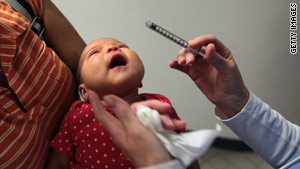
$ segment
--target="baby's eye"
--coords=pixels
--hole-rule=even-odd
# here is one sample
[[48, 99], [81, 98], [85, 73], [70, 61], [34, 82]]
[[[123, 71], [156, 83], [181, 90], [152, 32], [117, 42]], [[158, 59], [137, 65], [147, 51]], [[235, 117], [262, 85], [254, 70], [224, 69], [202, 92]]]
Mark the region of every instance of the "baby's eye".
[[91, 56], [95, 54], [99, 52], [98, 51], [94, 51], [90, 53], [90, 57]]
[[120, 44], [120, 46], [118, 47], [123, 48], [130, 48], [128, 46], [124, 44]]
[[95, 54], [99, 53], [100, 51], [101, 50], [97, 50], [90, 52], [90, 55], [88, 56], [93, 56]]

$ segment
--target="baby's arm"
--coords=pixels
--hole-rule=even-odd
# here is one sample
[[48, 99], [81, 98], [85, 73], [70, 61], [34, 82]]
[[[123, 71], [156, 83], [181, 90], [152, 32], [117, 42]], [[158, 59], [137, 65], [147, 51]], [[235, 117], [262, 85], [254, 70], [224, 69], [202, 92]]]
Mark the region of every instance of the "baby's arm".
[[48, 161], [45, 168], [48, 169], [69, 169], [69, 163], [70, 159], [67, 158], [59, 153], [55, 150], [51, 148], [50, 154], [48, 160]]

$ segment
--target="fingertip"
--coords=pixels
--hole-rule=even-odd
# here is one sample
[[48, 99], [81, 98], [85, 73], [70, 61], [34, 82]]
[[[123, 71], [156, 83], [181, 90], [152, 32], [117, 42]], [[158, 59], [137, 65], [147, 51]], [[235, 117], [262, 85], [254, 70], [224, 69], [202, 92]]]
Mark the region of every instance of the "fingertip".
[[176, 122], [180, 125], [178, 126], [186, 127], [186, 122], [182, 120], [180, 120]]
[[210, 43], [216, 43], [214, 42], [218, 41], [216, 37], [215, 36], [211, 34], [207, 34], [207, 35], [197, 37], [192, 40], [189, 41], [189, 47], [194, 48], [199, 48], [201, 46], [205, 46]]
[[103, 99], [112, 110], [117, 117], [118, 117], [120, 121], [126, 125], [126, 124], [124, 123], [129, 122], [132, 120], [132, 116], [135, 116], [130, 106], [126, 101], [119, 97], [115, 95], [107, 95], [103, 97]]
[[190, 53], [189, 52], [186, 56], [186, 63], [188, 64], [192, 64], [194, 62], [195, 58], [194, 54]]
[[199, 46], [203, 46], [204, 45], [203, 42], [206, 36], [201, 36], [194, 38], [194, 39], [189, 41], [189, 47], [194, 48], [199, 48]]
[[174, 125], [175, 125], [177, 130], [184, 130], [186, 127], [186, 122], [182, 120], [174, 120]]
[[145, 101], [139, 102], [131, 106], [135, 106], [135, 107], [139, 104], [143, 105], [144, 106], [149, 107], [149, 108], [157, 110], [160, 114], [167, 114], [172, 108], [172, 106], [168, 103], [163, 102], [156, 100], [149, 100]]
[[98, 121], [102, 123], [106, 123], [105, 120], [106, 119], [111, 117], [106, 117], [110, 115], [106, 115], [106, 111], [101, 102], [98, 95], [97, 94], [97, 93], [91, 90], [89, 90], [87, 91], [88, 97], [88, 99], [90, 103], [91, 104], [93, 109], [93, 113], [95, 117]]
[[206, 53], [206, 59], [209, 63], [214, 64], [217, 60], [218, 59], [217, 56], [215, 48], [215, 45], [211, 43], [207, 45], [205, 55]]
[[91, 90], [87, 90], [88, 97], [88, 101], [92, 104], [98, 102], [100, 100], [96, 92], [95, 92]]
[[181, 70], [182, 69], [182, 65], [179, 65], [177, 61], [177, 60], [172, 61], [174, 62], [170, 62], [170, 65], [169, 63], [170, 68], [178, 70]]
[[112, 95], [105, 95], [104, 97], [103, 95], [103, 99], [107, 104], [108, 106], [112, 108], [115, 107], [115, 98], [117, 98]]
[[226, 69], [227, 65], [227, 60], [217, 52], [216, 51], [216, 46], [214, 44], [211, 44], [207, 45], [206, 53], [207, 57], [208, 58], [206, 58], [209, 63], [219, 70], [223, 70]]
[[178, 64], [181, 65], [185, 64], [186, 63], [186, 59], [182, 56], [179, 56], [177, 60], [178, 60]]
[[172, 68], [174, 68], [177, 64], [178, 66], [177, 60], [171, 60], [169, 63], [169, 67]]
[[168, 116], [167, 118], [165, 115], [161, 115], [161, 120], [164, 128], [168, 130], [175, 130], [175, 126], [173, 122], [172, 123], [172, 119], [171, 121]]
[[191, 40], [187, 41], [189, 42], [189, 47], [193, 47], [198, 44], [197, 43], [199, 40], [198, 41], [199, 37], [198, 37], [196, 38], [195, 38]]
[[90, 96], [95, 96], [97, 94], [95, 92], [91, 90], [87, 90], [87, 94]]
[[206, 49], [206, 53], [207, 57], [212, 57], [210, 56], [214, 55], [215, 51], [215, 45], [211, 43], [207, 45]]
[[169, 112], [173, 107], [172, 108], [171, 104], [164, 102], [159, 101], [158, 100], [157, 105], [159, 105], [159, 107], [155, 107], [154, 105], [150, 106], [157, 110], [162, 114], [168, 114]]

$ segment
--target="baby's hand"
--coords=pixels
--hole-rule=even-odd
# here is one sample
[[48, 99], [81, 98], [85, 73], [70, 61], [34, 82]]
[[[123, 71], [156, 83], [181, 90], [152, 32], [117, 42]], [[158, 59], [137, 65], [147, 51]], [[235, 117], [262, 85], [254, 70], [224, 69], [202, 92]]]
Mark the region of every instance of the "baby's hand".
[[169, 130], [178, 131], [182, 131], [185, 129], [186, 125], [185, 121], [171, 118], [167, 113], [172, 109], [171, 105], [170, 104], [161, 102], [157, 100], [149, 100], [147, 101], [146, 101], [134, 103], [131, 106], [135, 113], [136, 111], [136, 106], [140, 104], [150, 108], [153, 109], [157, 110], [160, 114], [160, 117], [164, 128]]

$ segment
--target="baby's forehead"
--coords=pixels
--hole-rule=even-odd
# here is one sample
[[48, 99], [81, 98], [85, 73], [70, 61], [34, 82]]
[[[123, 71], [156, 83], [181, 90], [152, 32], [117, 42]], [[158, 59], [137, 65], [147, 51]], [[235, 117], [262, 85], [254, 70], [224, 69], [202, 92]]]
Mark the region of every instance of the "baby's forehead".
[[97, 39], [87, 44], [82, 53], [82, 55], [86, 55], [89, 50], [95, 47], [101, 47], [107, 44], [121, 43], [116, 39], [110, 38], [100, 38], [98, 39]]
[[100, 38], [98, 39], [97, 39], [91, 42], [87, 45], [87, 48], [99, 45], [111, 44], [120, 43], [120, 41], [116, 39], [112, 38]]
[[[80, 60], [84, 59], [88, 54], [89, 51], [91, 51], [91, 49], [96, 48], [100, 48], [104, 46], [104, 45], [113, 44], [122, 43], [118, 40], [113, 38], [99, 38], [95, 40], [94, 40], [86, 45], [86, 46], [82, 52], [81, 57], [81, 59]], [[79, 62], [79, 65], [83, 64], [82, 63], [82, 61]]]

